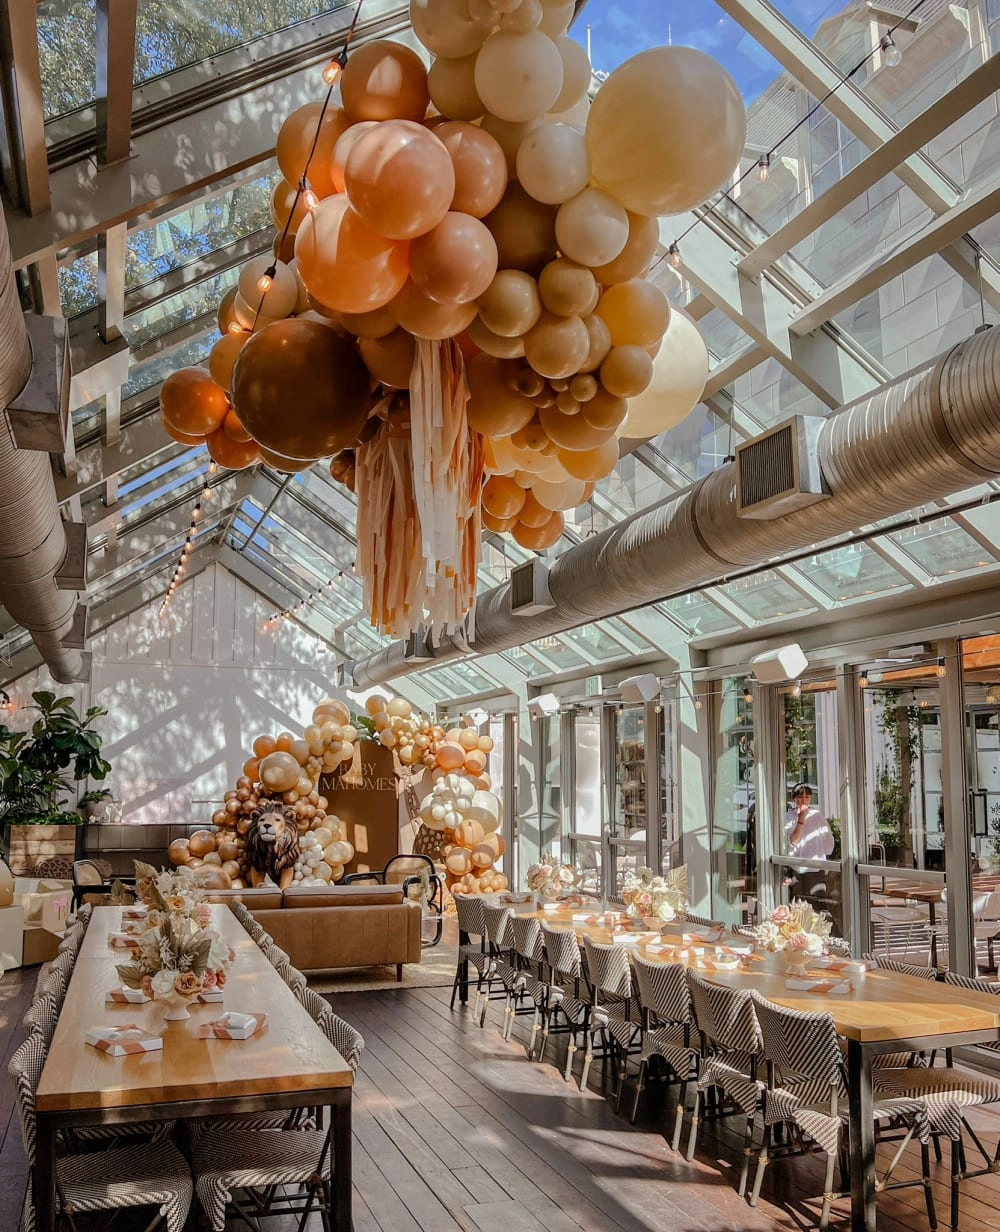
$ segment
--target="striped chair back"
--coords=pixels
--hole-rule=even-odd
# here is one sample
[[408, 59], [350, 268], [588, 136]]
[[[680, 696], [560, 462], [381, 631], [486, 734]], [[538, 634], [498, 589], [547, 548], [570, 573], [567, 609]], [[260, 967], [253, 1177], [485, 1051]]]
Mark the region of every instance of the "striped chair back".
[[573, 931], [554, 929], [541, 922], [541, 932], [545, 949], [545, 960], [553, 972], [572, 980], [578, 980], [583, 976], [579, 945]]
[[583, 939], [589, 975], [589, 982], [597, 1000], [629, 1000], [632, 995], [632, 978], [627, 947], [612, 943], [604, 944], [595, 942], [585, 935]]
[[793, 1078], [814, 1079], [829, 1083], [834, 1090], [839, 1090], [843, 1075], [843, 1060], [832, 1015], [824, 1011], [800, 1011], [779, 1006], [767, 1000], [754, 990], [750, 994], [762, 1037], [764, 1058], [774, 1066], [781, 1083]]
[[661, 963], [648, 960], [636, 953], [631, 960], [640, 1003], [655, 1019], [665, 1023], [682, 1023], [686, 1025], [694, 1025], [694, 1019], [690, 995], [685, 977], [685, 966], [679, 963]]
[[29, 1035], [41, 1037], [46, 1049], [51, 1042], [63, 1000], [51, 992], [47, 992], [37, 999], [24, 1015], [23, 1024]]
[[930, 981], [936, 980], [937, 974], [935, 967], [910, 964], [876, 952], [864, 955], [865, 961], [874, 961], [878, 968]]
[[705, 1039], [720, 1050], [749, 1056], [760, 1053], [761, 1047], [760, 1029], [749, 990], [731, 988], [709, 983], [688, 968], [685, 973], [697, 1026]]
[[23, 1146], [29, 1165], [33, 1168], [36, 1161], [36, 1120], [35, 1095], [47, 1052], [47, 1046], [38, 1035], [31, 1035], [20, 1045], [11, 1058], [8, 1067], [8, 1073], [15, 1091], [22, 1133]]
[[542, 936], [540, 922], [537, 918], [526, 916], [514, 916], [512, 920], [512, 929], [514, 937], [514, 949], [518, 956], [532, 967], [544, 960], [545, 956], [544, 940]]
[[318, 1023], [322, 1014], [330, 1008], [329, 1003], [319, 994], [314, 990], [306, 986], [300, 998], [301, 1003], [314, 1021]]
[[505, 954], [514, 949], [513, 908], [509, 906], [504, 906], [484, 904], [484, 918], [486, 935], [492, 951], [498, 954]]
[[453, 895], [456, 908], [457, 921], [460, 932], [467, 934], [470, 940], [484, 938], [486, 931], [485, 904], [481, 895], [459, 895]]
[[334, 1047], [339, 1051], [351, 1068], [352, 1072], [356, 1072], [365, 1047], [364, 1038], [356, 1029], [333, 1011], [332, 1007], [326, 1004], [325, 1011], [318, 1020], [318, 1024]]

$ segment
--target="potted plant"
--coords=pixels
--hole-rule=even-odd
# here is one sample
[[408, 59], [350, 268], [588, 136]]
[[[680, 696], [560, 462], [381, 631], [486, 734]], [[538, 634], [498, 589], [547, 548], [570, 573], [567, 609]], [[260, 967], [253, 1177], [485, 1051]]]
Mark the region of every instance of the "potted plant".
[[84, 821], [95, 821], [105, 816], [108, 806], [115, 803], [113, 794], [108, 788], [102, 788], [89, 791], [83, 794], [77, 802], [77, 808], [82, 811]]
[[7, 830], [7, 849], [12, 871], [29, 874], [38, 860], [59, 856], [74, 858], [76, 851], [76, 834], [82, 819], [77, 811], [64, 807], [61, 796], [87, 777], [99, 781], [107, 776], [111, 766], [101, 755], [102, 736], [92, 728], [94, 721], [108, 712], [100, 706], [90, 707], [82, 717], [75, 709], [72, 696], [58, 697], [51, 691], [38, 691], [31, 695], [38, 717], [28, 731], [14, 731], [0, 723], [0, 819]]

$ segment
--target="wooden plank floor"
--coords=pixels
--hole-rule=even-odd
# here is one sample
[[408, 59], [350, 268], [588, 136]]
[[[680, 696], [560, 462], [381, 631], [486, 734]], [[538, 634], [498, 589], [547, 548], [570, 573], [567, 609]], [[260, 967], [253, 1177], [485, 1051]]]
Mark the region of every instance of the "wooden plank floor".
[[[483, 1031], [467, 1009], [448, 1010], [449, 989], [389, 989], [333, 995], [334, 1008], [363, 1032], [367, 1043], [355, 1092], [355, 1232], [683, 1232], [791, 1230], [817, 1226], [823, 1157], [779, 1161], [770, 1166], [760, 1207], [752, 1209], [732, 1190], [741, 1147], [741, 1132], [734, 1119], [705, 1126], [698, 1154], [691, 1164], [670, 1150], [664, 1135], [672, 1121], [676, 1088], [651, 1087], [634, 1128], [600, 1092], [600, 1067], [595, 1063], [592, 1090], [565, 1083], [556, 1062], [565, 1056], [560, 1040], [545, 1065], [526, 1061], [523, 1043], [530, 1018], [520, 1018], [509, 1045], [500, 1036], [501, 1003], [493, 1002]], [[18, 1121], [8, 1081], [0, 1083], [0, 1230], [15, 1230], [27, 1176]], [[37, 969], [8, 972], [0, 983], [0, 1045], [5, 1063], [22, 1036], [20, 1018], [29, 1001]], [[962, 1228], [1000, 1230], [1000, 1178], [985, 1177], [963, 1185]], [[919, 1187], [879, 1196], [879, 1229], [890, 1232], [928, 1227]], [[1000, 1129], [1000, 1114], [974, 1110], [971, 1120], [992, 1148]], [[935, 1167], [939, 1222], [948, 1223], [947, 1163]], [[847, 1201], [836, 1203], [831, 1227], [849, 1227]], [[914, 1175], [915, 1150], [906, 1157], [904, 1175]], [[295, 1225], [287, 1219], [269, 1224], [283, 1232]], [[309, 1232], [321, 1226], [314, 1215]]]

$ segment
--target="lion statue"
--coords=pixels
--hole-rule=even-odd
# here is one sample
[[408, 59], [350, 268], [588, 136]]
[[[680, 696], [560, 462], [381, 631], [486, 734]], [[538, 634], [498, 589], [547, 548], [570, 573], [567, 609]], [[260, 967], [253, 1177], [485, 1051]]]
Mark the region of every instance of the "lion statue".
[[251, 885], [255, 888], [263, 884], [268, 877], [283, 891], [293, 882], [294, 866], [300, 852], [295, 810], [277, 801], [262, 802], [252, 813], [246, 836], [245, 858]]

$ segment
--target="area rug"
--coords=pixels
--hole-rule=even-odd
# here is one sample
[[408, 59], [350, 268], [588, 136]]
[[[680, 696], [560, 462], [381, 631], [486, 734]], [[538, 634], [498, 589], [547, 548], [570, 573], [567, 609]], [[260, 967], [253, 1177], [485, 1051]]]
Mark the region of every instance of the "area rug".
[[420, 964], [404, 964], [402, 983], [397, 983], [395, 965], [387, 965], [351, 969], [309, 977], [309, 986], [321, 994], [382, 990], [390, 988], [427, 988], [450, 987], [453, 983], [457, 962], [457, 942], [446, 935], [438, 945], [423, 949]]

